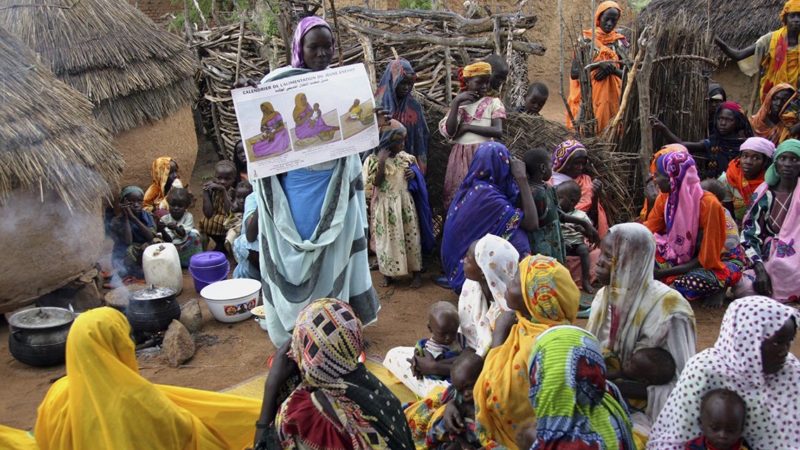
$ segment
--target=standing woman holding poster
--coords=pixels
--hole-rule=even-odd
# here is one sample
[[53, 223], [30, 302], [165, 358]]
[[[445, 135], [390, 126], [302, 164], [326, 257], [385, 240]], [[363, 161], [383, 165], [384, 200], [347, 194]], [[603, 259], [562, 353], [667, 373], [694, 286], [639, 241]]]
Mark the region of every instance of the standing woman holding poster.
[[[275, 346], [279, 347], [289, 340], [299, 312], [312, 301], [321, 298], [336, 298], [348, 303], [364, 325], [376, 320], [379, 307], [377, 294], [373, 288], [368, 264], [366, 231], [368, 227], [361, 161], [357, 154], [258, 180], [254, 184], [257, 201], [260, 252], [260, 267], [269, 337]], [[295, 31], [292, 43], [292, 65], [271, 72], [260, 81], [265, 82], [326, 69], [331, 61], [334, 49], [334, 35], [329, 25], [319, 17], [311, 16], [300, 21]]]

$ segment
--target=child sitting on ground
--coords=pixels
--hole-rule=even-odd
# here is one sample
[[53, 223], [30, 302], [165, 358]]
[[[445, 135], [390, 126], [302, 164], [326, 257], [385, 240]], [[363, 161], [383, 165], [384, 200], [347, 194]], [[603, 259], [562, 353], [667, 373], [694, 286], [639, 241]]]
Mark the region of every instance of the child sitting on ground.
[[173, 187], [167, 196], [167, 200], [169, 204], [169, 214], [162, 216], [158, 227], [164, 241], [172, 243], [178, 251], [182, 268], [188, 268], [191, 257], [196, 254], [202, 252], [202, 245], [199, 233], [194, 227], [193, 215], [187, 210], [191, 203], [191, 195], [186, 189]]
[[411, 288], [421, 287], [422, 252], [419, 219], [413, 198], [408, 189], [409, 180], [416, 177], [411, 167], [416, 164], [416, 158], [404, 151], [406, 128], [396, 121], [395, 127], [386, 129], [381, 132], [380, 149], [377, 154], [369, 154], [364, 164], [365, 191], [373, 191], [370, 206], [371, 210], [370, 231], [374, 239], [379, 271], [383, 276], [382, 286], [387, 286], [393, 282], [393, 278], [413, 274]]
[[586, 235], [595, 237], [597, 233], [587, 214], [576, 207], [581, 197], [581, 187], [572, 180], [563, 182], [557, 186], [556, 191], [561, 211], [571, 219], [562, 222], [561, 226], [566, 255], [579, 257], [581, 262], [581, 282], [583, 291], [589, 294], [595, 294], [595, 289], [591, 286], [590, 277], [590, 262], [589, 247], [586, 242]]
[[238, 173], [233, 162], [226, 160], [222, 160], [215, 165], [215, 178], [205, 183], [203, 187], [203, 217], [199, 223], [199, 228], [203, 242], [203, 248], [207, 249], [209, 238], [215, 242], [215, 250], [225, 252], [224, 242], [226, 233], [225, 222], [232, 209], [233, 186], [238, 178]]
[[482, 448], [476, 431], [477, 425], [475, 419], [475, 406], [473, 396], [474, 388], [483, 367], [483, 359], [472, 352], [465, 352], [452, 363], [450, 375], [452, 382], [442, 400], [444, 404], [453, 400], [455, 405], [464, 424], [463, 431], [458, 434], [449, 433], [445, 428], [443, 420], [436, 420], [428, 431], [426, 438], [427, 448], [436, 449], [458, 450], [466, 448]]
[[459, 327], [459, 319], [457, 307], [447, 301], [439, 301], [432, 306], [429, 312], [428, 323], [428, 329], [431, 334], [430, 338], [420, 339], [415, 348], [415, 354], [420, 357], [431, 358], [438, 362], [436, 370], [427, 373], [419, 367], [411, 368], [419, 377], [425, 377], [439, 380], [446, 379], [450, 373], [450, 367], [460, 353], [460, 349], [456, 341]]
[[232, 205], [231, 213], [225, 222], [225, 228], [228, 230], [226, 235], [225, 246], [228, 251], [231, 255], [234, 242], [241, 233], [242, 225], [242, 220], [244, 211], [245, 199], [253, 192], [253, 188], [250, 182], [246, 180], [242, 180], [238, 184], [235, 190]]
[[112, 264], [117, 276], [121, 278], [128, 278], [143, 279], [142, 256], [145, 248], [156, 241], [156, 226], [153, 216], [148, 212], [143, 210], [144, 191], [137, 186], [130, 185], [122, 189], [119, 196], [118, 211], [108, 223], [108, 230], [114, 243], [112, 251]]
[[690, 450], [747, 450], [751, 448], [742, 437], [746, 415], [746, 403], [736, 392], [726, 389], [714, 389], [704, 394], [701, 400], [700, 413], [700, 426], [702, 434], [696, 438], [686, 443], [685, 449]]
[[519, 112], [523, 112], [535, 116], [539, 116], [542, 109], [546, 103], [549, 97], [549, 91], [546, 85], [540, 82], [534, 82], [529, 87], [525, 99], [525, 104], [519, 108]]
[[528, 233], [532, 254], [542, 254], [556, 259], [563, 265], [566, 260], [561, 224], [559, 218], [558, 197], [557, 199], [555, 188], [547, 183], [552, 174], [551, 155], [549, 151], [544, 148], [536, 148], [525, 153], [524, 158], [529, 183], [535, 205], [539, 215], [539, 228]]

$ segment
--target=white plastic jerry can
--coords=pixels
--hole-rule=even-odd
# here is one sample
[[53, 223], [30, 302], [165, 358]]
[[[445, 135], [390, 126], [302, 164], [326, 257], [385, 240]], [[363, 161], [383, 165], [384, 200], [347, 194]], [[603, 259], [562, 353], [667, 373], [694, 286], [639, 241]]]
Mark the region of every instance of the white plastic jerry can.
[[146, 284], [158, 287], [167, 287], [175, 290], [177, 295], [181, 293], [183, 285], [183, 279], [180, 261], [178, 252], [175, 246], [170, 243], [159, 243], [147, 247], [143, 254], [143, 271], [145, 276]]

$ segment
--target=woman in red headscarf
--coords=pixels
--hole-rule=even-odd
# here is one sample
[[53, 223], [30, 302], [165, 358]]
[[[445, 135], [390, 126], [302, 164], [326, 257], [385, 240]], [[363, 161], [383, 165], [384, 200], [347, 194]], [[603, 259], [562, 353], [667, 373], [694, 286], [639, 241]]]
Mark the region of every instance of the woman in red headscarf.
[[[624, 36], [615, 30], [622, 13], [621, 7], [615, 1], [604, 1], [597, 7], [594, 18], [595, 53], [593, 59], [593, 63], [603, 63], [591, 70], [592, 105], [595, 119], [597, 123], [596, 130], [598, 134], [606, 128], [619, 109], [623, 74], [621, 65], [617, 61], [625, 60], [628, 44]], [[571, 71], [570, 93], [568, 101], [571, 114], [567, 114], [567, 126], [573, 128], [572, 118], [578, 119], [582, 102], [579, 79], [581, 67], [575, 59]], [[593, 32], [589, 29], [583, 31], [583, 39], [591, 40]]]

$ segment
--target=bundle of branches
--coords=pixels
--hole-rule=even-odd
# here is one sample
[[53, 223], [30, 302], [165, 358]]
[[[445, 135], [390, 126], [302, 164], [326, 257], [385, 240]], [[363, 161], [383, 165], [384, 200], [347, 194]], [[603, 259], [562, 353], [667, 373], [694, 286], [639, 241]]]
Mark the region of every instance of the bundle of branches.
[[639, 169], [634, 172], [627, 185], [634, 187], [632, 194], [635, 204], [640, 204], [644, 195], [643, 189], [653, 151], [667, 143], [662, 136], [653, 135], [648, 119], [652, 115], [660, 120], [685, 141], [697, 141], [707, 137], [707, 91], [709, 75], [715, 66], [715, 61], [709, 58], [712, 49], [710, 39], [687, 14], [681, 13], [668, 16], [654, 16], [644, 32], [645, 38], [640, 41], [635, 49], [636, 69], [628, 80], [633, 83], [623, 96], [623, 105], [617, 117], [619, 121], [618, 126], [608, 130], [603, 139], [615, 145], [614, 154], [636, 154], [639, 158]]
[[[616, 223], [632, 219], [633, 204], [628, 181], [637, 170], [638, 154], [620, 154], [613, 151], [615, 146], [598, 138], [591, 138], [583, 141], [588, 150], [590, 162], [589, 174], [603, 182], [604, 188], [602, 202], [611, 221]], [[525, 152], [531, 149], [542, 147], [552, 151], [563, 141], [574, 138], [574, 134], [561, 124], [543, 118], [522, 113], [509, 112], [504, 123], [504, 142], [515, 157], [522, 158]], [[420, 98], [428, 125], [432, 132], [428, 156], [428, 170], [426, 180], [434, 216], [442, 216], [446, 213], [441, 202], [448, 157], [452, 146], [437, 130], [438, 124], [446, 114], [447, 109], [427, 99]]]
[[525, 35], [536, 23], [536, 16], [519, 13], [494, 14], [478, 19], [470, 19], [449, 11], [403, 10], [384, 11], [352, 6], [338, 10], [339, 26], [356, 36], [364, 51], [364, 61], [373, 80], [377, 81], [388, 63], [399, 56], [409, 60], [417, 73], [416, 89], [427, 98], [441, 105], [447, 105], [458, 90], [457, 68], [484, 58], [492, 53], [503, 55], [511, 62], [509, 78], [513, 85], [506, 88], [507, 92], [514, 92], [518, 98], [505, 99], [509, 106], [519, 104], [527, 86], [527, 77], [515, 76], [516, 72], [527, 71], [527, 64], [517, 64], [519, 59], [527, 61], [527, 55], [542, 55], [546, 49], [540, 44], [529, 42]]
[[[193, 33], [191, 46], [196, 49], [201, 61], [201, 71], [198, 82], [202, 94], [198, 105], [204, 120], [206, 131], [211, 133], [216, 143], [219, 157], [231, 160], [234, 146], [239, 139], [238, 127], [230, 91], [239, 77], [260, 78], [270, 69], [267, 59], [261, 56], [261, 49], [267, 42], [261, 34], [249, 30], [246, 23], [223, 26]], [[273, 52], [276, 58], [282, 58], [283, 52]], [[282, 65], [286, 62], [278, 60]]]

